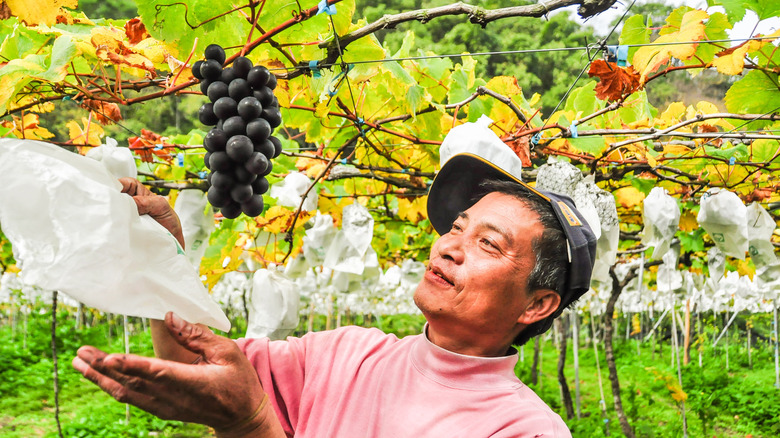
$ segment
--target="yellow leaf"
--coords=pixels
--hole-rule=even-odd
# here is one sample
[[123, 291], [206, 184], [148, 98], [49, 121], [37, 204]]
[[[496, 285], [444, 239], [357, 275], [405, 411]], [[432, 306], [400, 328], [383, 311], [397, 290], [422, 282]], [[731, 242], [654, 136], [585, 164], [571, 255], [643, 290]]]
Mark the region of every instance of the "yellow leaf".
[[696, 219], [696, 215], [690, 211], [684, 211], [681, 215], [679, 223], [679, 227], [681, 231], [688, 232], [698, 229], [699, 225]]
[[618, 204], [625, 208], [632, 208], [638, 205], [641, 205], [645, 198], [645, 194], [640, 191], [632, 186], [626, 186], [618, 189], [614, 191], [614, 195]]
[[631, 330], [630, 336], [641, 333], [641, 324], [640, 315], [636, 312], [632, 317], [631, 323], [632, 327], [632, 332]]
[[678, 123], [681, 117], [685, 114], [686, 110], [685, 105], [681, 102], [674, 102], [669, 105], [665, 111], [661, 114], [660, 119], [663, 123], [663, 126], [669, 126]]
[[[82, 125], [80, 125], [74, 120], [69, 121], [66, 125], [69, 131], [69, 137], [71, 142], [76, 145], [86, 145], [97, 146], [101, 144], [101, 139], [104, 134], [102, 127], [98, 124], [91, 121], [84, 117], [82, 117]], [[82, 151], [79, 147], [79, 153], [86, 153]]]
[[415, 224], [421, 220], [427, 218], [427, 196], [420, 196], [422, 197], [417, 197], [410, 201], [409, 199], [398, 197], [398, 214], [401, 218], [409, 221]]
[[737, 271], [740, 276], [748, 276], [752, 281], [755, 273], [755, 267], [752, 267], [748, 260], [739, 260], [737, 264]]
[[746, 44], [741, 46], [732, 52], [723, 56], [717, 57], [712, 62], [713, 66], [717, 68], [718, 72], [728, 75], [737, 75], [743, 72], [745, 56], [750, 46]]
[[327, 163], [320, 161], [320, 162], [314, 165], [309, 167], [306, 171], [306, 175], [313, 179], [319, 177], [323, 170], [327, 167]]
[[670, 155], [679, 156], [689, 154], [693, 151], [688, 147], [683, 145], [675, 144], [666, 144], [663, 149], [663, 155]]
[[156, 64], [163, 64], [168, 60], [169, 54], [167, 46], [162, 42], [153, 38], [146, 38], [134, 46], [134, 49], [139, 53], [151, 61]]
[[528, 102], [530, 107], [533, 107], [538, 104], [541, 98], [541, 95], [538, 93], [534, 93], [534, 94]]
[[38, 140], [47, 139], [55, 136], [45, 128], [39, 126], [38, 124], [39, 118], [37, 114], [27, 113], [21, 118], [13, 116], [12, 120], [7, 120], [2, 122], [2, 126], [12, 129], [11, 133], [17, 138]]
[[679, 30], [661, 36], [654, 41], [654, 45], [640, 47], [634, 55], [632, 63], [641, 74], [641, 82], [645, 80], [647, 75], [655, 71], [662, 65], [668, 62], [672, 57], [682, 60], [690, 59], [696, 52], [696, 43], [686, 44], [675, 44], [671, 45], [667, 43], [677, 43], [694, 42], [706, 38], [704, 21], [710, 16], [703, 10], [691, 10], [683, 16]]
[[70, 15], [61, 8], [65, 7], [75, 9], [78, 5], [78, 0], [6, 0], [5, 3], [10, 9], [12, 14], [31, 26], [40, 24], [51, 25], [55, 24], [57, 19], [58, 15]]

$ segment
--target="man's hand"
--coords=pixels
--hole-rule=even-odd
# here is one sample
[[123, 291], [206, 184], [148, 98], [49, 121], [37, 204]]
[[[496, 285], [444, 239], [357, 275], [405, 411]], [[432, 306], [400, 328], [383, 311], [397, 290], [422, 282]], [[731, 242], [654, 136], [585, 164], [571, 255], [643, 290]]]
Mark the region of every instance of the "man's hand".
[[148, 214], [159, 223], [165, 227], [177, 240], [184, 249], [185, 244], [181, 225], [178, 217], [166, 199], [163, 197], [153, 193], [149, 190], [140, 182], [133, 178], [126, 177], [118, 179], [122, 186], [122, 193], [126, 193], [132, 196], [137, 206], [139, 215]]
[[198, 364], [185, 364], [153, 358], [121, 354], [108, 354], [90, 346], [82, 346], [73, 360], [73, 366], [87, 378], [120, 402], [129, 403], [162, 418], [205, 424], [214, 428], [220, 437], [264, 436], [271, 437], [283, 437], [284, 433], [259, 381], [256, 371], [238, 347], [232, 340], [215, 334], [206, 328], [185, 322], [170, 312], [165, 317], [165, 324], [173, 337], [184, 347], [200, 356]]

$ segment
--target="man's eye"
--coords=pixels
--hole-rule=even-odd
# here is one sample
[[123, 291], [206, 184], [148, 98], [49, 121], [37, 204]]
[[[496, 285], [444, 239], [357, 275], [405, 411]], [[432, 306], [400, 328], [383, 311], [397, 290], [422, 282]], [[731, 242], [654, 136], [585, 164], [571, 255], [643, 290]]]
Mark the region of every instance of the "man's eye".
[[459, 224], [455, 223], [453, 223], [451, 229], [451, 231], [459, 231], [461, 230], [461, 226]]
[[492, 242], [488, 239], [485, 238], [481, 239], [482, 243], [494, 249], [497, 249], [497, 246]]

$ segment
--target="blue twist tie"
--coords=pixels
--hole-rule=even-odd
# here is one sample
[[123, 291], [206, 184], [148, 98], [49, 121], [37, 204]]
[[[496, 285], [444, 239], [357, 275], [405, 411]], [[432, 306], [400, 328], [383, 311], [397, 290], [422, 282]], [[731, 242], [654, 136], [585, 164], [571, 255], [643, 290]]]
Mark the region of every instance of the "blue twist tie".
[[347, 163], [347, 162], [346, 158], [342, 158], [341, 160], [341, 164], [344, 165], [348, 164]]
[[736, 160], [737, 159], [733, 156], [731, 157], [730, 157], [729, 161], [729, 165], [732, 166], [735, 164]]
[[318, 5], [318, 11], [316, 15], [318, 15], [324, 12], [328, 15], [335, 15], [336, 13], [336, 9], [335, 5], [328, 5], [328, 4], [327, 0], [321, 0]]
[[364, 122], [363, 118], [359, 117], [357, 117], [357, 124], [359, 125], [363, 125], [364, 123]]
[[530, 140], [530, 144], [533, 146], [536, 146], [541, 139], [541, 133], [539, 132], [535, 133]]
[[154, 148], [156, 149], [154, 150], [162, 150], [163, 148], [163, 144], [156, 144]]
[[627, 66], [628, 46], [624, 45], [620, 45], [618, 46], [617, 47], [617, 65], [623, 67]]
[[577, 125], [576, 123], [572, 123], [569, 128], [571, 135], [572, 138], [578, 138], [578, 134]]
[[309, 61], [309, 68], [312, 72], [314, 78], [318, 78], [322, 76], [320, 70], [318, 66], [318, 61], [316, 60], [311, 60], [313, 61]]
[[338, 88], [337, 88], [333, 90], [328, 90], [328, 95], [331, 97], [335, 96], [337, 94], [338, 90]]
[[177, 155], [177, 162], [179, 167], [183, 167], [184, 165], [184, 154], [181, 152], [180, 151]]
[[198, 174], [199, 178], [203, 179], [207, 178], [207, 172], [203, 171], [199, 171]]

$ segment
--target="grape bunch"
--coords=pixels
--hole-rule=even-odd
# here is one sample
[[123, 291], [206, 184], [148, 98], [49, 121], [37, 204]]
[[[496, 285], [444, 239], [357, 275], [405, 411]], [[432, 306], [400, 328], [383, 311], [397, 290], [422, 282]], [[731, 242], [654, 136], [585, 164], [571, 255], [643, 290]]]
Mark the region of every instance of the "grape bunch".
[[230, 219], [238, 217], [242, 212], [248, 216], [255, 217], [262, 213], [264, 207], [262, 195], [270, 188], [266, 176], [272, 171], [273, 165], [271, 161], [281, 153], [282, 145], [278, 138], [271, 134], [282, 121], [278, 103], [273, 91], [278, 83], [276, 77], [263, 66], [254, 66], [251, 60], [242, 56], [235, 58], [231, 66], [222, 68], [226, 58], [224, 48], [213, 43], [205, 49], [205, 60], [196, 61], [192, 67], [193, 75], [200, 80], [200, 89], [210, 100], [200, 107], [198, 116], [201, 123], [214, 127], [205, 135], [203, 143], [206, 150], [205, 165], [210, 171], [207, 178], [210, 185], [207, 195], [209, 203], [220, 210], [223, 216]]

